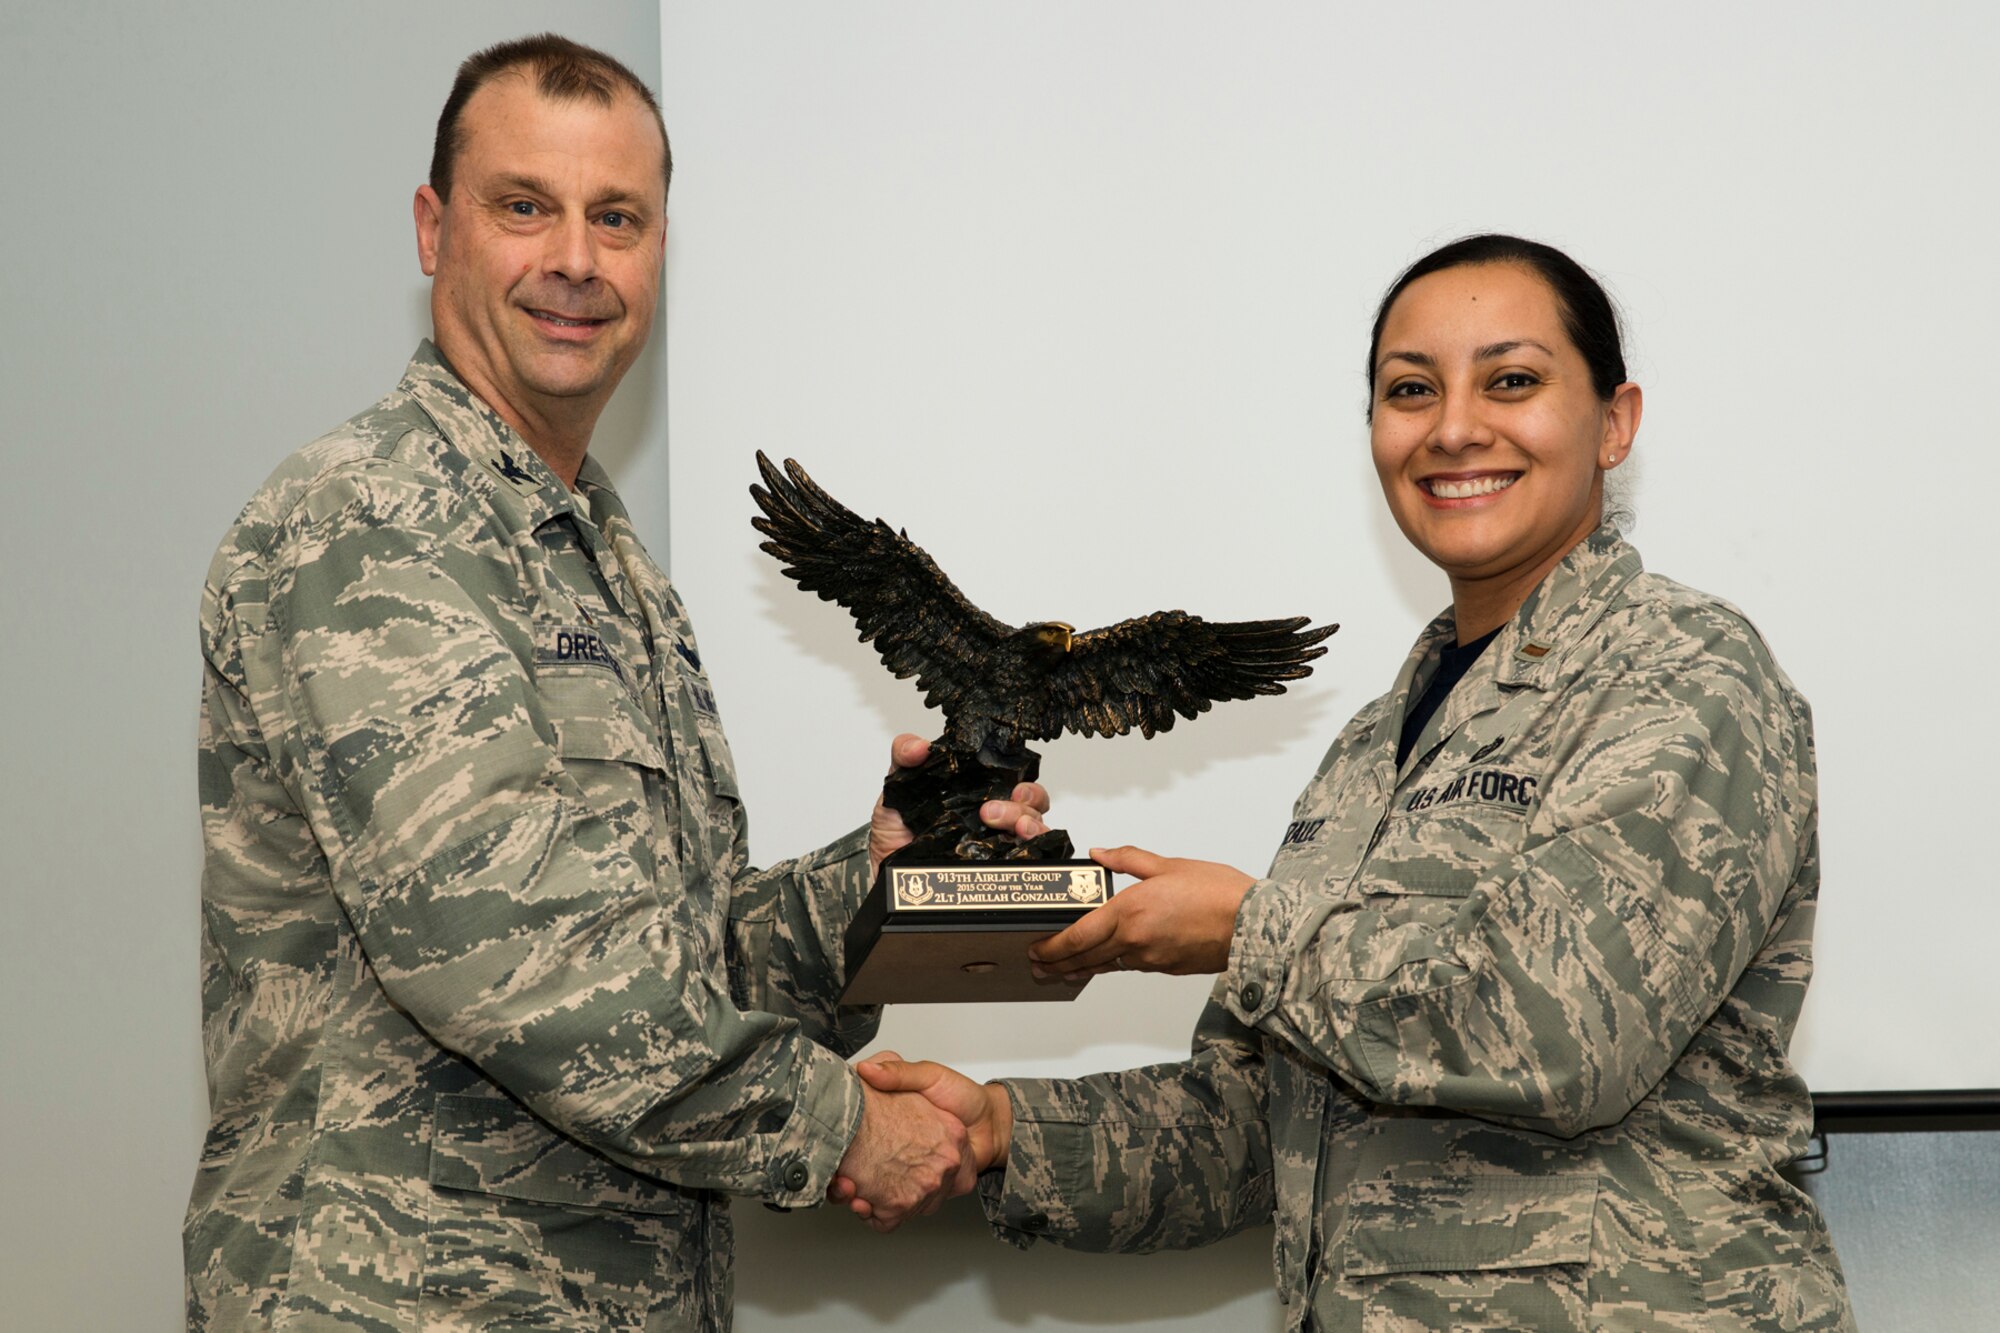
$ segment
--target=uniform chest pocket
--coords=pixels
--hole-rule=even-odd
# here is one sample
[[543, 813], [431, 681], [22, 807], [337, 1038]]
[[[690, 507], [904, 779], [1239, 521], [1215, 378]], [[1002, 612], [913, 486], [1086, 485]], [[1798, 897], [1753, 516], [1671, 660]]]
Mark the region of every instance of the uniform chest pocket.
[[702, 726], [698, 733], [709, 786], [715, 794], [731, 805], [741, 803], [740, 790], [731, 752], [717, 725]]
[[650, 876], [657, 869], [656, 840], [661, 836], [657, 813], [667, 782], [668, 765], [650, 719], [620, 681], [608, 671], [586, 669], [566, 672], [545, 672], [538, 681], [539, 694], [555, 735], [555, 746], [567, 778], [574, 783], [582, 803]]
[[[1317, 813], [1294, 818], [1288, 825], [1271, 862], [1269, 877], [1290, 882], [1317, 883], [1329, 877], [1332, 872], [1327, 863], [1343, 850], [1347, 831], [1337, 816], [1327, 813]], [[1352, 866], [1351, 852], [1347, 859]]]
[[736, 838], [741, 796], [731, 754], [718, 726], [708, 725], [699, 729], [698, 736], [706, 786], [706, 797], [699, 829], [701, 844], [712, 874], [720, 884], [727, 884], [741, 868]]
[[583, 669], [560, 672], [546, 672], [538, 679], [538, 691], [556, 734], [556, 750], [565, 759], [627, 764], [664, 772], [667, 766], [651, 720], [619, 679], [606, 671]]
[[1365, 895], [1462, 898], [1470, 894], [1484, 874], [1514, 856], [1522, 848], [1526, 825], [1526, 811], [1504, 807], [1473, 805], [1455, 808], [1410, 810], [1400, 801], [1366, 860], [1356, 886]]

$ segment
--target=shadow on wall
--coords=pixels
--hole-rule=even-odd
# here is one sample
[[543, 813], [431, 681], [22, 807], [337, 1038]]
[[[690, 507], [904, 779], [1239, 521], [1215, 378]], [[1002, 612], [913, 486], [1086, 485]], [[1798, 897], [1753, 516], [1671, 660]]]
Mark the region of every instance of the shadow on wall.
[[1127, 1070], [1183, 1058], [1209, 993], [1212, 978], [1135, 974], [1098, 979], [1073, 1003], [916, 1005], [889, 1005], [873, 1053], [893, 1051], [912, 1059], [937, 1058], [976, 1078], [1063, 1076], [1080, 1071]]
[[824, 1328], [897, 1326], [925, 1306], [941, 1313], [1017, 1326], [1135, 1327], [1155, 1322], [1272, 1330], [1279, 1326], [1271, 1266], [1272, 1231], [1265, 1225], [1199, 1250], [1130, 1256], [1074, 1253], [1041, 1243], [1022, 1253], [991, 1235], [976, 1204], [968, 1197], [885, 1238], [834, 1208], [782, 1215], [761, 1208], [737, 1207], [734, 1215], [743, 1238], [736, 1280], [739, 1325], [754, 1331], [760, 1311], [776, 1319], [811, 1317]]

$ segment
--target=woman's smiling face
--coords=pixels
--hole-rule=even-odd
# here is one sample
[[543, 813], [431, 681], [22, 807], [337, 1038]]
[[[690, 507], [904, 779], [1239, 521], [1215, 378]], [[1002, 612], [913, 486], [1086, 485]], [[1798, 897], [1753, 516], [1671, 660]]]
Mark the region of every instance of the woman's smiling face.
[[1415, 280], [1396, 298], [1383, 325], [1374, 371], [1371, 452], [1391, 511], [1408, 541], [1452, 578], [1461, 638], [1475, 637], [1510, 617], [1534, 586], [1600, 522], [1604, 470], [1623, 461], [1638, 426], [1641, 393], [1635, 384], [1619, 385], [1608, 403], [1597, 396], [1586, 361], [1570, 339], [1553, 289], [1533, 270], [1514, 263], [1485, 263], [1445, 269]]

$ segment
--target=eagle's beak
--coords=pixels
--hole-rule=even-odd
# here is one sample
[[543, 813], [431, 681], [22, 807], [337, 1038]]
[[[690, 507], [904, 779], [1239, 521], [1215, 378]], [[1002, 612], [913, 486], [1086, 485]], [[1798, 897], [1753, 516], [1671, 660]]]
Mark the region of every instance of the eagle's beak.
[[1064, 652], [1069, 653], [1072, 649], [1073, 643], [1074, 627], [1064, 622], [1051, 622], [1062, 631], [1062, 641]]

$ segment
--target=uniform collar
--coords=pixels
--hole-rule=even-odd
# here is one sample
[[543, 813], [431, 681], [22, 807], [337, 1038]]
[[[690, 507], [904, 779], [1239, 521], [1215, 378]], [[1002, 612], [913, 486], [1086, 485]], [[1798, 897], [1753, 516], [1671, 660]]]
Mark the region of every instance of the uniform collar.
[[[1438, 659], [1444, 646], [1454, 641], [1456, 633], [1455, 618], [1451, 609], [1447, 608], [1423, 628], [1407, 657], [1391, 690], [1391, 695], [1400, 701], [1400, 706], [1392, 710], [1394, 715], [1392, 719], [1398, 726], [1419, 692], [1417, 688], [1418, 677], [1427, 664]], [[1489, 645], [1488, 653], [1493, 652], [1493, 645]]]
[[1497, 682], [1504, 686], [1525, 686], [1546, 690], [1557, 686], [1571, 648], [1602, 616], [1629, 581], [1644, 569], [1638, 551], [1626, 542], [1615, 526], [1606, 522], [1570, 551], [1534, 590], [1488, 650]]
[[[1469, 717], [1495, 706], [1502, 687], [1527, 687], [1546, 691], [1559, 687], [1574, 643], [1596, 623], [1623, 587], [1643, 569], [1638, 552], [1625, 542], [1615, 527], [1606, 523], [1571, 550], [1539, 585], [1467, 673], [1426, 731], [1448, 736]], [[1419, 679], [1456, 635], [1455, 615], [1449, 606], [1423, 629], [1400, 671], [1375, 734], [1384, 782], [1393, 785], [1395, 749], [1404, 719], [1419, 690]], [[1422, 745], [1409, 755], [1411, 765], [1421, 760]]]
[[[455, 374], [431, 339], [424, 339], [410, 360], [398, 388], [412, 397], [449, 442], [468, 461], [464, 476], [502, 513], [513, 513], [522, 529], [532, 530], [558, 515], [575, 514], [588, 519], [588, 511], [517, 432]], [[608, 489], [610, 482], [591, 459], [584, 459], [584, 478]]]
[[608, 520], [627, 517], [623, 502], [606, 470], [591, 456], [587, 454], [580, 465], [576, 490], [572, 497], [578, 509], [600, 529], [605, 529]]

